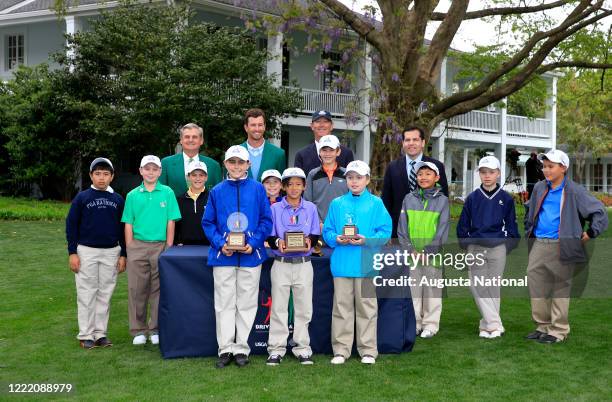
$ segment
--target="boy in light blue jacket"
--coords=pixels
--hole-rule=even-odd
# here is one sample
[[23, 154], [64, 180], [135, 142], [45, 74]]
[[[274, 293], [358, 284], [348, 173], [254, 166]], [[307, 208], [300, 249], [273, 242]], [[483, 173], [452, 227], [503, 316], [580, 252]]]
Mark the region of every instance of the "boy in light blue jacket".
[[[370, 169], [364, 161], [352, 161], [346, 168], [346, 175], [349, 192], [333, 200], [323, 226], [323, 236], [327, 245], [334, 249], [331, 258], [331, 267], [334, 283], [334, 297], [332, 319], [332, 344], [334, 355], [331, 364], [343, 364], [350, 356], [354, 338], [356, 338], [357, 348], [363, 364], [374, 364], [378, 354], [377, 345], [377, 318], [378, 308], [376, 295], [362, 293], [364, 286], [371, 285], [370, 278], [374, 272], [372, 263], [367, 263], [367, 255], [373, 255], [373, 249], [385, 244], [391, 236], [392, 220], [381, 199], [371, 194], [366, 188], [370, 181]], [[357, 232], [354, 236], [345, 235], [344, 226], [355, 227]]]

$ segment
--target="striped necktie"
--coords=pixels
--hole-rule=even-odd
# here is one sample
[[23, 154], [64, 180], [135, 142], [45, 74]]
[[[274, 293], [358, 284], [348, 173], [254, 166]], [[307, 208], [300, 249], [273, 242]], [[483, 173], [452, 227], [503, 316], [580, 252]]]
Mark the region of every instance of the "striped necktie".
[[409, 184], [409, 192], [411, 192], [415, 190], [417, 186], [416, 175], [414, 168], [415, 163], [416, 165], [416, 161], [410, 161], [410, 165]]

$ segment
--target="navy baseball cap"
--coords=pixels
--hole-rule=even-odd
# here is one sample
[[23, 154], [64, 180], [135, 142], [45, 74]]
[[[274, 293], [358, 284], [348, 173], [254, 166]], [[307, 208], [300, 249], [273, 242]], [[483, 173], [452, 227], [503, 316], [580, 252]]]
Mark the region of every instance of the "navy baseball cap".
[[313, 113], [312, 118], [312, 120], [313, 122], [319, 119], [320, 118], [325, 118], [329, 120], [330, 121], [332, 121], [332, 117], [330, 112], [325, 110], [321, 110]]

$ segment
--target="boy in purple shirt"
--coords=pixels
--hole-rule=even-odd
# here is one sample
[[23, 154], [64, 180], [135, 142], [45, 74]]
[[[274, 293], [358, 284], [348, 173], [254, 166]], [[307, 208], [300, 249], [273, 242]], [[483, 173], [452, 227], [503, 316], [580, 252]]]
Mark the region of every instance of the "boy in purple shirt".
[[[268, 344], [269, 357], [266, 362], [267, 365], [274, 366], [280, 363], [286, 352], [287, 339], [289, 334], [288, 325], [288, 303], [291, 290], [293, 295], [295, 314], [293, 340], [296, 344], [292, 351], [302, 365], [313, 364], [308, 328], [312, 315], [313, 268], [310, 259], [312, 245], [317, 243], [320, 231], [317, 207], [311, 202], [302, 199], [306, 181], [306, 175], [301, 168], [287, 168], [282, 175], [282, 186], [287, 195], [280, 201], [271, 206], [273, 225], [271, 236], [267, 239], [275, 258], [271, 271], [272, 302]], [[285, 232], [303, 232], [305, 247], [300, 250], [288, 250], [285, 241]]]

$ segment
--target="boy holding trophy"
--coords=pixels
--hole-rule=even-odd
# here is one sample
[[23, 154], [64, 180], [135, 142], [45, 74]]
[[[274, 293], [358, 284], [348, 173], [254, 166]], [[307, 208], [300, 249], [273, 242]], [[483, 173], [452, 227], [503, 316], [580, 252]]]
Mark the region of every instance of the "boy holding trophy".
[[239, 367], [246, 366], [249, 362], [248, 356], [250, 351], [247, 341], [257, 312], [259, 284], [262, 263], [267, 257], [263, 244], [272, 228], [271, 211], [264, 187], [258, 182], [247, 177], [250, 164], [248, 151], [243, 146], [232, 146], [226, 152], [224, 162], [228, 178], [213, 188], [210, 193], [208, 202], [202, 221], [204, 231], [211, 244], [208, 259], [208, 265], [213, 267], [217, 341], [219, 346], [217, 368], [223, 368], [234, 360]]
[[287, 195], [271, 207], [273, 224], [271, 236], [267, 239], [275, 258], [271, 271], [272, 305], [268, 346], [269, 357], [265, 364], [272, 366], [279, 365], [286, 352], [287, 339], [289, 334], [288, 325], [288, 302], [292, 290], [295, 313], [293, 339], [296, 344], [292, 351], [302, 365], [313, 365], [308, 328], [312, 315], [313, 268], [310, 260], [311, 246], [317, 242], [320, 234], [319, 220], [316, 206], [311, 202], [303, 200], [302, 196], [306, 181], [306, 176], [301, 168], [286, 168], [282, 175], [282, 186]]
[[370, 295], [363, 291], [373, 284], [369, 277], [373, 274], [372, 264], [367, 263], [368, 247], [385, 244], [391, 236], [392, 220], [381, 199], [368, 191], [366, 187], [370, 180], [370, 168], [364, 161], [354, 161], [349, 163], [346, 169], [346, 182], [350, 192], [335, 199], [331, 202], [323, 228], [323, 236], [326, 243], [334, 250], [331, 257], [331, 268], [334, 284], [334, 294], [332, 320], [332, 344], [334, 355], [331, 364], [343, 364], [350, 356], [354, 338], [356, 338], [357, 348], [363, 364], [374, 364], [377, 356], [377, 320], [378, 306], [373, 288]]

